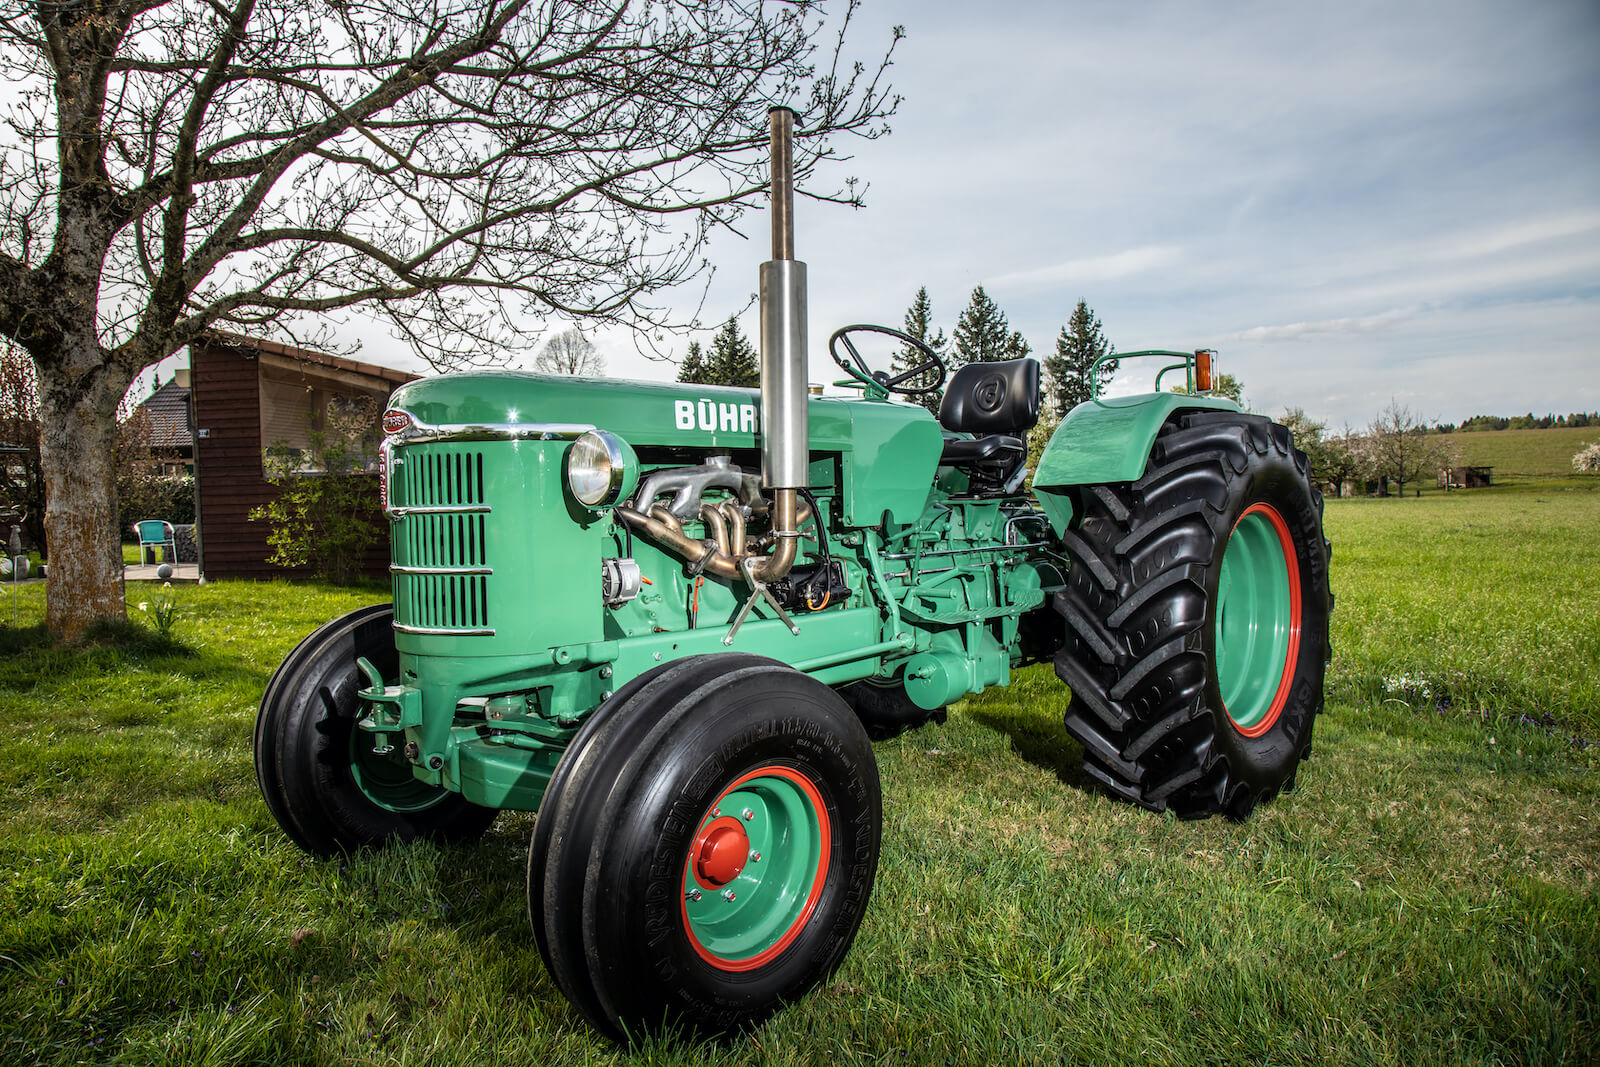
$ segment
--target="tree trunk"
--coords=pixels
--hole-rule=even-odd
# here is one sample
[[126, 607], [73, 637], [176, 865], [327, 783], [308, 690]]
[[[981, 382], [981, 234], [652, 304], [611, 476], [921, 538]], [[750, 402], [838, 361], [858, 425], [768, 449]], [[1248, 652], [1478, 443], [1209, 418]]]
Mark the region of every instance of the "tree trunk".
[[46, 497], [45, 524], [50, 551], [46, 625], [53, 634], [68, 640], [80, 637], [96, 620], [126, 620], [114, 455], [118, 407], [131, 380], [114, 367], [98, 368], [87, 381], [75, 380], [59, 366], [40, 368], [41, 455]]

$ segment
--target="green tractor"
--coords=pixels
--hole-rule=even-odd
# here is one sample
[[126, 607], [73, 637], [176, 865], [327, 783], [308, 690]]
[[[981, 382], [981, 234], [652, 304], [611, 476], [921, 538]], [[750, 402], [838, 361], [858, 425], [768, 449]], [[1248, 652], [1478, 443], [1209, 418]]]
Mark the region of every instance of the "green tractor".
[[[948, 380], [939, 416], [895, 398], [945, 384], [938, 353], [895, 330], [852, 325], [832, 335], [828, 349], [860, 397], [809, 397], [806, 385], [805, 267], [793, 259], [788, 111], [773, 110], [773, 260], [761, 266], [761, 391], [485, 372], [445, 376], [402, 386], [384, 417], [383, 506], [391, 527], [393, 599], [325, 624], [288, 655], [265, 689], [255, 733], [256, 774], [272, 815], [302, 849], [324, 856], [423, 837], [461, 843], [482, 835], [501, 808], [538, 812], [528, 857], [527, 900], [535, 940], [554, 982], [597, 1029], [621, 1038], [673, 1026], [709, 1034], [755, 1022], [813, 987], [842, 961], [871, 897], [879, 849], [882, 798], [871, 742], [940, 719], [948, 705], [1047, 659], [1071, 691], [1064, 715], [1089, 775], [1111, 794], [1155, 811], [1239, 817], [1292, 784], [1321, 705], [1331, 603], [1320, 498], [1286, 429], [1207, 392], [1211, 353], [1169, 353], [1191, 389], [1084, 403], [1066, 415], [1026, 488], [1025, 441], [1040, 406], [1040, 367], [1031, 359], [963, 366]], [[925, 362], [894, 376], [869, 366], [856, 343], [874, 333], [919, 349]]]

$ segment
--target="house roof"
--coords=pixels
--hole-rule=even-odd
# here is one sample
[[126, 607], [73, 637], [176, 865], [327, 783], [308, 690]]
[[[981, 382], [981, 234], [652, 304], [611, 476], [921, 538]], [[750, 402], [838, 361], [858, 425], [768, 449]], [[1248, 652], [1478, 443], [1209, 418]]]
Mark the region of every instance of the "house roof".
[[318, 365], [377, 378], [397, 384], [403, 384], [420, 378], [415, 373], [349, 359], [298, 347], [213, 329], [205, 333], [204, 342], [231, 347], [251, 350], [314, 365]]
[[189, 389], [178, 385], [175, 379], [162, 385], [138, 406], [150, 417], [151, 447], [158, 450], [191, 448], [193, 444], [193, 429], [190, 416]]

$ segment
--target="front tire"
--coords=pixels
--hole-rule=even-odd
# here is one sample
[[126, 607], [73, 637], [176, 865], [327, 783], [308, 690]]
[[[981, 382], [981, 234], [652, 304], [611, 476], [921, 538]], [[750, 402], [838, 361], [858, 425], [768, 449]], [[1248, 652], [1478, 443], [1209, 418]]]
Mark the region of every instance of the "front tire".
[[1073, 689], [1065, 727], [1084, 747], [1084, 770], [1111, 794], [1151, 809], [1196, 818], [1222, 812], [1238, 819], [1293, 784], [1297, 767], [1310, 748], [1314, 718], [1322, 708], [1331, 603], [1321, 495], [1309, 482], [1306, 456], [1294, 448], [1288, 430], [1257, 415], [1210, 411], [1180, 415], [1162, 427], [1143, 477], [1132, 484], [1088, 486], [1076, 491], [1073, 526], [1062, 539], [1074, 565], [1054, 604], [1066, 621], [1068, 642], [1055, 661], [1057, 673]]
[[488, 829], [498, 811], [469, 803], [458, 795], [414, 779], [407, 763], [396, 754], [374, 754], [371, 736], [355, 727], [364, 705], [357, 694], [367, 683], [355, 661], [366, 657], [386, 679], [398, 676], [398, 658], [392, 630], [393, 606], [379, 603], [330, 621], [302, 641], [279, 666], [263, 693], [254, 734], [255, 766], [259, 785], [270, 812], [289, 837], [304, 850], [317, 856], [331, 856], [391, 842], [423, 837], [450, 843], [475, 840]]
[[737, 653], [679, 660], [606, 703], [575, 737], [546, 794], [529, 852], [529, 914], [548, 969], [569, 999], [597, 1028], [616, 1038], [634, 1038], [673, 1027], [708, 1035], [754, 1024], [821, 982], [843, 960], [864, 915], [876, 870], [881, 818], [879, 784], [870, 742], [848, 707], [829, 687], [774, 661]]

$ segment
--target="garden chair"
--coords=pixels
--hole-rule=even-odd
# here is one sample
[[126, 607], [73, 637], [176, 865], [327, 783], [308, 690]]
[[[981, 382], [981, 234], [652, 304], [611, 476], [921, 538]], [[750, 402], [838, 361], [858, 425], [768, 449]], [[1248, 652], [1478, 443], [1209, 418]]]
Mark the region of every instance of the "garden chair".
[[[163, 520], [142, 520], [133, 525], [139, 540], [139, 558], [141, 563], [156, 562], [176, 562], [175, 534], [171, 524]], [[163, 553], [161, 560], [152, 560], [147, 554], [147, 549], [161, 548]]]

